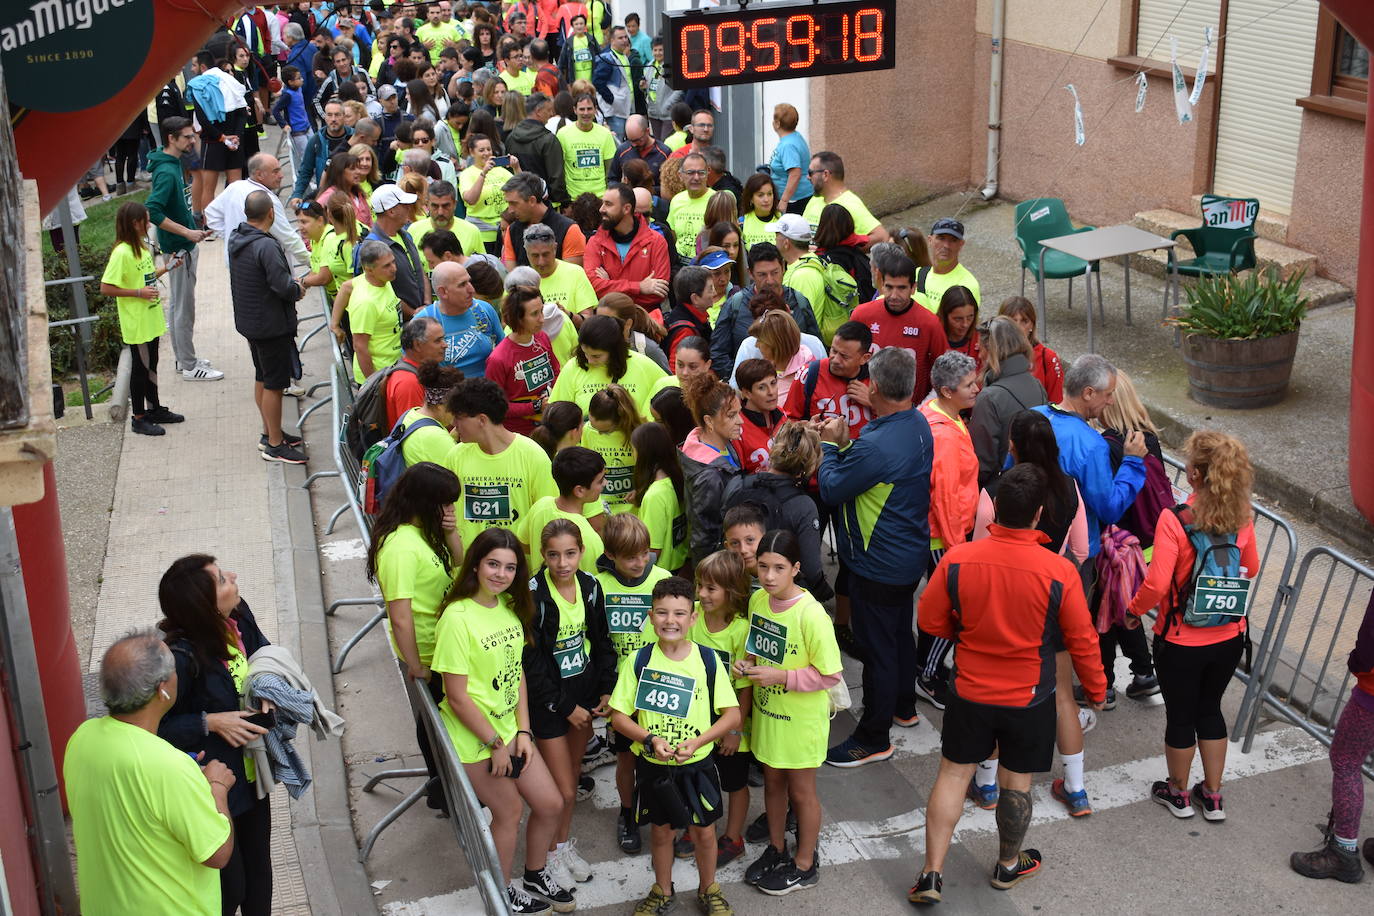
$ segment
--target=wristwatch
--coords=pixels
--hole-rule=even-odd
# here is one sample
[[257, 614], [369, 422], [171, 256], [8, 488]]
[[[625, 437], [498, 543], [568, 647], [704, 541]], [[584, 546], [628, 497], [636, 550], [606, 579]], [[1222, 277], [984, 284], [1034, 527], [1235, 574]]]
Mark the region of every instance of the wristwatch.
[[642, 756], [649, 758], [654, 758], [653, 741], [660, 737], [650, 732], [642, 743]]

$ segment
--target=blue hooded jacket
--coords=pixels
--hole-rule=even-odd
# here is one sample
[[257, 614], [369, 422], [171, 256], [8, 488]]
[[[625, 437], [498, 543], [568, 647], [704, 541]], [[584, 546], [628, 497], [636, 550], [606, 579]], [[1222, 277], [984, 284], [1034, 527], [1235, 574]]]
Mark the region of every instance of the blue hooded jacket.
[[1060, 451], [1059, 460], [1062, 470], [1077, 482], [1085, 506], [1089, 540], [1089, 557], [1096, 557], [1100, 550], [1100, 535], [1103, 525], [1115, 524], [1133, 503], [1145, 480], [1145, 468], [1141, 457], [1125, 456], [1119, 468], [1113, 473], [1109, 445], [1102, 435], [1078, 415], [1061, 410], [1051, 404], [1031, 408], [1050, 419]]

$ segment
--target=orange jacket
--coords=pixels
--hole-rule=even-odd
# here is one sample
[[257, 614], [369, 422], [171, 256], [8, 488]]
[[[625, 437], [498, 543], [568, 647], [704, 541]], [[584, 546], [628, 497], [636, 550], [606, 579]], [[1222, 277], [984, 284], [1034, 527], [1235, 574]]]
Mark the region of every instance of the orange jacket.
[[962, 420], [945, 415], [932, 399], [921, 406], [920, 410], [930, 424], [933, 440], [933, 455], [929, 519], [931, 546], [933, 550], [966, 542], [974, 526], [979, 495], [978, 478], [979, 465], [970, 434]]
[[1053, 697], [1056, 683], [1055, 636], [1060, 633], [1089, 699], [1099, 702], [1105, 699], [1107, 684], [1102, 667], [1097, 633], [1089, 614], [1079, 576], [1071, 562], [1041, 547], [1048, 537], [1033, 529], [1012, 529], [993, 523], [986, 538], [952, 547], [943, 557], [920, 598], [918, 612], [920, 630], [955, 642], [955, 693], [963, 700], [987, 705], [1026, 707]]

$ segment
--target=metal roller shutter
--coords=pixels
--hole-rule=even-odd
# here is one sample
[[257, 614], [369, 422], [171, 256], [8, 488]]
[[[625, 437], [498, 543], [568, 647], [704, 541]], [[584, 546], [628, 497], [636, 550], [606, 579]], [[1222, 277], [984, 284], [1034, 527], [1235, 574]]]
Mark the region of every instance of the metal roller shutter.
[[[1220, 0], [1138, 0], [1137, 36], [1135, 53], [1139, 56], [1168, 61], [1170, 53], [1169, 35], [1179, 38], [1181, 65], [1194, 67], [1204, 38], [1204, 29], [1211, 25], [1215, 39], [1218, 33]], [[1233, 8], [1244, 0], [1232, 0]]]
[[1290, 213], [1303, 111], [1293, 103], [1310, 92], [1319, 3], [1314, 0], [1232, 0], [1228, 8], [1228, 36], [1225, 43], [1224, 78], [1220, 101], [1213, 192], [1228, 196], [1257, 197], [1264, 209], [1284, 214]]

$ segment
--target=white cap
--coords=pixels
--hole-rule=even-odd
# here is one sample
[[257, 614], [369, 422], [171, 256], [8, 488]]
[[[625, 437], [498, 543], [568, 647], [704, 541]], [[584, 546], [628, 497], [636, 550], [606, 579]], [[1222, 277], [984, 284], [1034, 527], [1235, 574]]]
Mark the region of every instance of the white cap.
[[395, 184], [385, 184], [375, 190], [370, 199], [371, 208], [374, 213], [380, 214], [400, 204], [414, 204], [418, 199], [417, 195], [402, 190]]

